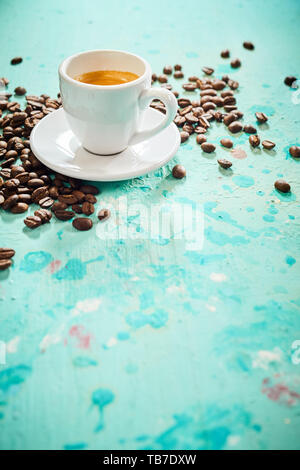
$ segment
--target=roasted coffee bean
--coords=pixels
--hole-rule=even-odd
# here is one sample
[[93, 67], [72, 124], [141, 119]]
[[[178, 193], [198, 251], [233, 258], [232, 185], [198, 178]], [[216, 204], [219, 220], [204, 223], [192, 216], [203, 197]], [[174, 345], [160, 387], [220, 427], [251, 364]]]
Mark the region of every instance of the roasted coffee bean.
[[38, 178], [31, 178], [33, 179], [29, 179], [27, 183], [29, 187], [34, 188], [36, 188], [44, 186], [44, 181], [42, 179]]
[[23, 166], [22, 166], [15, 165], [11, 167], [11, 178], [15, 178], [16, 177], [20, 174], [24, 172], [24, 170]]
[[16, 176], [16, 177], [19, 181], [22, 184], [26, 184], [28, 182], [29, 178], [29, 173], [23, 171], [22, 173], [18, 173]]
[[215, 120], [218, 122], [222, 122], [223, 120], [224, 115], [221, 112], [217, 111], [214, 114]]
[[230, 56], [230, 51], [228, 49], [224, 49], [226, 50], [221, 51], [220, 56], [223, 58], [229, 58]]
[[58, 196], [58, 201], [65, 203], [69, 205], [71, 205], [77, 203], [77, 198], [72, 194], [63, 194]]
[[28, 209], [28, 204], [23, 202], [17, 202], [17, 204], [16, 204], [11, 208], [11, 212], [15, 214], [18, 214], [26, 212]]
[[264, 123], [268, 121], [268, 118], [266, 114], [262, 112], [257, 112], [255, 113], [257, 121], [260, 123]]
[[158, 81], [161, 83], [166, 83], [168, 82], [168, 78], [167, 75], [163, 74], [163, 75], [158, 76]]
[[227, 148], [231, 148], [233, 147], [233, 143], [230, 139], [226, 138], [224, 138], [220, 140], [220, 142], [222, 145], [223, 146]]
[[52, 212], [55, 212], [59, 210], [63, 210], [67, 209], [68, 205], [65, 203], [59, 202], [55, 202], [52, 206], [51, 208]]
[[212, 83], [213, 89], [218, 90], [223, 90], [226, 86], [226, 82], [225, 82], [221, 80], [216, 80]]
[[254, 135], [250, 135], [249, 137], [249, 141], [250, 145], [254, 148], [259, 146], [260, 144], [260, 139], [258, 135], [256, 134]]
[[186, 175], [186, 171], [184, 167], [182, 165], [178, 164], [173, 167], [172, 172], [173, 177], [177, 179], [181, 179], [185, 177]]
[[5, 86], [5, 87], [9, 84], [9, 80], [5, 77], [2, 77], [0, 80], [0, 86]]
[[79, 188], [79, 190], [85, 194], [89, 194], [98, 195], [100, 192], [98, 188], [96, 186], [88, 184], [84, 184], [86, 185], [81, 185]]
[[223, 98], [224, 105], [234, 105], [236, 104], [236, 100], [234, 96], [228, 95]]
[[34, 212], [34, 215], [40, 218], [43, 224], [46, 223], [50, 222], [51, 218], [52, 218], [52, 214], [49, 210], [45, 209], [41, 208], [43, 209], [39, 209]]
[[194, 133], [194, 128], [193, 124], [185, 123], [182, 128], [183, 133], [184, 132], [186, 132], [190, 135]]
[[29, 216], [24, 219], [24, 223], [28, 228], [33, 229], [37, 228], [38, 227], [42, 224], [42, 222], [41, 218], [35, 215], [33, 216]]
[[10, 248], [0, 248], [0, 260], [7, 259], [11, 259], [15, 254], [15, 250]]
[[193, 83], [185, 83], [187, 84], [183, 84], [182, 87], [185, 91], [192, 92], [196, 90], [197, 88], [197, 84]]
[[2, 205], [5, 200], [4, 196], [2, 192], [0, 192], [0, 206], [2, 206]]
[[222, 159], [218, 159], [220, 160], [217, 160], [219, 164], [223, 169], [227, 169], [231, 167], [232, 166], [232, 162], [228, 161], [230, 160]]
[[236, 121], [237, 117], [236, 114], [232, 113], [228, 113], [230, 114], [225, 115], [223, 119], [224, 124], [227, 126], [229, 126], [232, 122]]
[[207, 102], [205, 102], [202, 106], [202, 107], [205, 112], [209, 112], [208, 111], [216, 109], [216, 105], [213, 102], [209, 101]]
[[237, 116], [237, 119], [239, 119], [243, 118], [243, 113], [241, 111], [237, 110], [236, 109], [233, 113]]
[[15, 58], [11, 59], [10, 63], [12, 64], [10, 65], [16, 65], [22, 62], [23, 61], [22, 57], [13, 57]]
[[111, 214], [110, 210], [108, 209], [101, 209], [98, 213], [98, 219], [102, 222], [103, 222], [109, 218]]
[[180, 79], [184, 78], [184, 75], [182, 71], [175, 71], [173, 76], [174, 76], [175, 79]]
[[231, 79], [228, 80], [228, 85], [232, 90], [236, 90], [239, 86], [239, 82], [235, 81]]
[[175, 64], [174, 66], [174, 70], [177, 71], [178, 71], [182, 70], [182, 66], [179, 64]]
[[10, 168], [5, 168], [0, 171], [0, 175], [2, 178], [6, 178], [6, 179], [10, 178], [11, 172]]
[[269, 140], [265, 140], [262, 142], [262, 146], [267, 150], [270, 150], [274, 148], [276, 144], [273, 142]]
[[172, 92], [177, 99], [179, 95], [180, 94], [176, 91], [172, 91]]
[[214, 144], [206, 142], [205, 142], [201, 144], [201, 148], [203, 152], [207, 153], [211, 153], [215, 151], [216, 148]]
[[66, 221], [72, 219], [75, 215], [76, 214], [72, 211], [64, 210], [56, 210], [54, 213], [57, 219], [58, 218], [59, 220]]
[[163, 73], [167, 75], [168, 75], [172, 74], [173, 69], [171, 65], [168, 65], [163, 68]]
[[[77, 214], [82, 214], [83, 211], [81, 206], [78, 204], [73, 204], [72, 206], [72, 210]], [[86, 215], [88, 215], [87, 213]]]
[[18, 202], [27, 203], [25, 204], [30, 204], [32, 200], [30, 194], [22, 193], [20, 194], [18, 194]]
[[[228, 126], [228, 130], [233, 134], [241, 132], [243, 129], [243, 124], [238, 121], [232, 121]], [[225, 123], [225, 119], [224, 117], [224, 121]]]
[[56, 200], [58, 198], [59, 194], [58, 190], [56, 186], [51, 186], [49, 189], [49, 195], [51, 198]]
[[224, 111], [229, 112], [229, 113], [237, 109], [237, 106], [233, 105], [225, 105], [224, 107]]
[[7, 147], [7, 142], [5, 141], [0, 140], [0, 149], [6, 149]]
[[18, 155], [18, 153], [14, 150], [8, 150], [5, 155], [6, 160], [7, 159], [9, 159], [13, 158], [14, 160], [17, 159]]
[[0, 271], [2, 271], [8, 269], [12, 264], [12, 263], [11, 259], [0, 259]]
[[289, 152], [291, 156], [295, 158], [299, 158], [300, 156], [300, 146], [298, 146], [294, 145], [296, 146], [292, 146], [289, 148]]
[[8, 189], [13, 191], [17, 189], [17, 188], [20, 184], [20, 181], [18, 179], [14, 178], [9, 180], [4, 184], [4, 187]]
[[16, 87], [14, 91], [16, 95], [22, 96], [22, 95], [26, 94], [26, 89], [23, 87], [19, 86], [17, 87]]
[[191, 105], [191, 101], [189, 99], [185, 98], [181, 98], [177, 100], [178, 105], [180, 108], [184, 108], [190, 105]]
[[231, 67], [234, 68], [239, 68], [241, 65], [241, 61], [237, 58], [235, 59], [233, 59], [230, 63]]
[[39, 200], [39, 204], [41, 208], [47, 209], [51, 207], [53, 205], [54, 201], [53, 199], [48, 196], [45, 197]]
[[277, 190], [281, 192], [286, 193], [290, 192], [291, 187], [290, 187], [289, 183], [282, 179], [278, 179], [280, 180], [275, 181], [274, 185]]
[[290, 87], [294, 84], [293, 83], [297, 81], [297, 78], [294, 76], [288, 76], [284, 79], [284, 83], [288, 86]]
[[212, 75], [214, 73], [214, 69], [210, 67], [203, 67], [202, 70], [206, 75]]
[[75, 218], [72, 222], [73, 227], [78, 230], [81, 231], [86, 231], [91, 229], [93, 225], [93, 223], [91, 219], [83, 217], [77, 217], [79, 218]]
[[[96, 197], [92, 194], [86, 194], [85, 197], [85, 201], [90, 203], [95, 204], [97, 201]], [[78, 202], [80, 202], [79, 200]]]
[[246, 49], [250, 50], [254, 50], [254, 46], [252, 42], [248, 41], [244, 41], [246, 42], [243, 42], [243, 47]]
[[151, 77], [152, 82], [156, 82], [157, 80], [157, 76], [154, 72]]
[[254, 126], [250, 125], [245, 125], [243, 129], [245, 133], [251, 134], [255, 134], [257, 131], [257, 130]]
[[45, 186], [41, 186], [43, 187], [36, 188], [32, 193], [32, 200], [36, 203], [37, 203], [43, 198], [49, 195], [48, 188]]
[[177, 115], [174, 120], [174, 122], [178, 127], [182, 127], [186, 121], [185, 117], [183, 116]]
[[207, 132], [207, 128], [203, 127], [199, 125], [200, 126], [196, 126], [194, 129], [194, 132], [197, 134], [205, 134]]
[[14, 206], [18, 201], [18, 195], [14, 194], [5, 199], [5, 200], [2, 205], [2, 208], [5, 210], [7, 210]]
[[82, 205], [82, 210], [83, 214], [87, 215], [88, 216], [94, 213], [94, 205], [91, 203], [86, 201]]
[[181, 131], [180, 134], [181, 139], [181, 143], [183, 143], [187, 141], [189, 137], [189, 133], [185, 131]]
[[198, 123], [198, 118], [192, 113], [187, 113], [185, 116], [186, 121], [190, 124], [194, 124]]
[[162, 85], [161, 83], [161, 88], [166, 88], [164, 89], [172, 90], [172, 85], [168, 83], [163, 83]]
[[204, 141], [205, 143], [207, 139], [206, 138], [203, 134], [198, 134], [196, 138], [196, 142], [200, 145], [204, 143]]

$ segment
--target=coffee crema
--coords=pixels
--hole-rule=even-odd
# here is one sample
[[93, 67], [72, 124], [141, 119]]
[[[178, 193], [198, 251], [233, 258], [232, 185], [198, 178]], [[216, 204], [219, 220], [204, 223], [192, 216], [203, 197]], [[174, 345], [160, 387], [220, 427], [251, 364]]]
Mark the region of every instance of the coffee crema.
[[130, 72], [114, 70], [98, 70], [84, 73], [75, 77], [76, 80], [83, 83], [103, 86], [116, 85], [127, 83], [135, 80], [140, 77], [137, 74]]

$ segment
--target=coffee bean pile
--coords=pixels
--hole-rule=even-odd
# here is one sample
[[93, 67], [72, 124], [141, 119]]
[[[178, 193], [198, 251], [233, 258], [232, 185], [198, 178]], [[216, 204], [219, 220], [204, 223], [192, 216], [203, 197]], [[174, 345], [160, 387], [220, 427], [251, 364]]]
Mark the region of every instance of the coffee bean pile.
[[[45, 94], [40, 96], [26, 95], [26, 106], [22, 110], [19, 103], [10, 99], [12, 94], [3, 92], [0, 96], [0, 128], [2, 128], [2, 135], [0, 135], [0, 207], [4, 210], [16, 214], [26, 213], [30, 205], [34, 204], [40, 207], [31, 215], [27, 216], [24, 221], [25, 225], [31, 229], [35, 229], [51, 220], [53, 214], [57, 220], [65, 221], [73, 219], [73, 226], [78, 230], [89, 230], [93, 225], [92, 219], [87, 218], [95, 212], [94, 205], [97, 201], [96, 196], [100, 193], [96, 186], [54, 172], [40, 162], [31, 151], [29, 137], [34, 126], [46, 115], [61, 107], [61, 100], [59, 96], [54, 99]], [[22, 87], [17, 87], [14, 92], [18, 95], [23, 95], [27, 91]], [[6, 86], [9, 82], [5, 77], [0, 79]], [[78, 213], [83, 216], [75, 218]]]
[[[206, 66], [202, 67], [203, 76], [195, 75], [189, 77], [186, 83], [182, 83], [182, 90], [193, 93], [193, 98], [189, 98], [185, 94], [182, 98], [177, 91], [173, 91], [178, 103], [178, 110], [174, 122], [180, 131], [181, 143], [186, 143], [192, 134], [196, 134], [196, 142], [200, 145], [203, 152], [213, 154], [216, 150], [216, 146], [208, 142], [205, 134], [208, 134], [213, 122], [224, 124], [233, 137], [242, 132], [249, 134], [249, 143], [252, 148], [260, 147], [261, 141], [255, 126], [242, 122], [244, 113], [238, 109], [236, 92], [239, 88], [239, 82], [225, 75], [219, 78], [213, 78], [214, 71], [212, 67]], [[163, 75], [152, 74], [152, 84], [158, 81], [162, 86], [172, 90], [172, 86], [167, 82], [171, 74], [176, 80], [185, 78], [181, 64], [177, 64], [173, 67], [169, 64], [163, 68]], [[255, 115], [258, 126], [266, 123], [269, 118], [264, 112], [256, 112]], [[158, 100], [153, 100], [150, 106], [165, 114], [166, 110], [164, 104]], [[220, 145], [230, 150], [233, 146], [233, 141], [227, 137], [220, 140]], [[288, 150], [293, 158], [300, 158], [300, 146], [293, 146]], [[276, 145], [272, 140], [263, 140], [262, 145], [265, 150], [271, 151]], [[229, 160], [219, 159], [218, 163], [224, 170], [229, 168], [233, 165]], [[245, 41], [242, 46], [249, 51], [253, 51], [255, 47], [251, 41]], [[230, 64], [233, 69], [241, 66], [241, 60], [237, 58], [231, 60]], [[285, 78], [284, 83], [291, 87], [297, 78], [291, 76]], [[221, 51], [220, 56], [225, 59], [230, 57], [230, 52], [227, 48]], [[178, 179], [176, 168], [178, 164], [174, 169], [173, 176]], [[199, 96], [195, 95], [199, 90]]]

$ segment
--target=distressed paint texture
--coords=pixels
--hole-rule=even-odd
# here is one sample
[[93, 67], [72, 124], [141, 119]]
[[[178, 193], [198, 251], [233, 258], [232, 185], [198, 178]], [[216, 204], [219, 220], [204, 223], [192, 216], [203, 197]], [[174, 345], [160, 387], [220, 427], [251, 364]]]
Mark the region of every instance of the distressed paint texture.
[[[16, 251], [12, 270], [0, 273], [0, 340], [7, 344], [6, 365], [0, 364], [0, 449], [133, 449], [259, 449], [300, 448], [300, 363], [295, 341], [300, 340], [299, 241], [300, 163], [288, 155], [288, 146], [299, 143], [300, 105], [292, 102], [293, 92], [282, 83], [286, 75], [299, 75], [299, 25], [300, 5], [298, 0], [234, 1], [199, 2], [192, 10], [179, 0], [110, 2], [72, 0], [44, 2], [32, 0], [29, 8], [21, 8], [18, 1], [8, 0], [0, 4], [1, 32], [6, 44], [1, 49], [1, 75], [10, 78], [10, 91], [23, 84], [30, 94], [48, 93], [53, 96], [58, 92], [57, 65], [64, 57], [78, 51], [100, 47], [130, 50], [145, 57], [158, 74], [166, 63], [182, 63], [186, 77], [198, 73], [203, 65], [215, 67], [217, 77], [227, 72], [241, 83], [237, 101], [245, 114], [244, 121], [256, 125], [254, 112], [263, 111], [270, 116], [269, 123], [258, 127], [261, 138], [276, 141], [275, 151], [252, 150], [245, 135], [233, 139], [244, 153], [234, 156], [232, 169], [228, 172], [219, 169], [214, 156], [204, 155], [192, 138], [182, 146], [170, 164], [152, 174], [126, 182], [100, 184], [99, 209], [106, 203], [127, 200], [128, 208], [139, 202], [149, 209], [154, 204], [190, 204], [204, 212], [204, 241], [202, 249], [188, 249], [183, 241], [175, 237], [151, 239], [140, 227], [140, 218], [134, 214], [118, 219], [118, 228], [127, 228], [136, 237], [129, 240], [102, 238], [104, 223], [85, 233], [75, 233], [70, 224], [55, 220], [33, 232], [23, 230], [23, 217], [1, 212], [0, 246], [12, 246]], [[229, 60], [222, 60], [218, 53], [226, 46], [243, 62], [240, 70], [230, 70]], [[293, 193], [284, 196], [273, 189], [273, 183], [279, 177], [288, 179]], [[183, 163], [187, 170], [187, 179], [176, 182], [169, 173], [175, 163]], [[227, 135], [225, 127], [213, 126], [208, 135], [210, 141], [216, 143]], [[13, 67], [8, 64], [16, 54], [24, 57], [23, 64]], [[231, 157], [228, 150], [217, 145], [217, 158]], [[256, 46], [253, 52], [242, 48], [243, 40], [252, 40]], [[171, 79], [175, 89], [180, 89], [181, 83]]]

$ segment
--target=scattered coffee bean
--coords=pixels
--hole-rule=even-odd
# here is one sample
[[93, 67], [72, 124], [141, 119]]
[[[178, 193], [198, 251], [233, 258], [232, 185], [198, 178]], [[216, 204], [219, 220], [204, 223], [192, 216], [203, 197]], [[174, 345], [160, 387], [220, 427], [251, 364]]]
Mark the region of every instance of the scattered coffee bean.
[[71, 205], [77, 203], [78, 201], [75, 195], [73, 194], [63, 194], [58, 196], [58, 201], [61, 202], [65, 203], [69, 205]]
[[16, 95], [22, 96], [22, 95], [26, 94], [26, 89], [24, 87], [18, 86], [20, 87], [16, 87], [14, 91]]
[[223, 146], [227, 148], [231, 148], [233, 147], [233, 143], [230, 139], [226, 138], [224, 138], [220, 140], [220, 142], [222, 145]]
[[249, 137], [249, 141], [250, 145], [254, 148], [259, 146], [260, 144], [260, 139], [258, 135], [256, 134], [254, 135], [250, 135]]
[[207, 132], [207, 128], [203, 127], [199, 125], [200, 126], [196, 126], [194, 129], [195, 133], [200, 134], [205, 134]]
[[38, 201], [41, 208], [46, 209], [50, 208], [53, 205], [54, 201], [53, 199], [48, 196], [46, 196]]
[[56, 218], [60, 220], [65, 221], [72, 219], [75, 215], [76, 214], [72, 211], [64, 210], [59, 209], [54, 212]]
[[245, 133], [251, 134], [255, 134], [257, 131], [255, 127], [251, 125], [245, 125], [243, 129]]
[[82, 214], [83, 210], [82, 211], [82, 206], [79, 204], [74, 204], [71, 206], [73, 211], [77, 214]]
[[91, 203], [86, 201], [82, 205], [82, 210], [83, 214], [87, 215], [88, 216], [94, 213], [94, 205]]
[[206, 142], [207, 140], [207, 138], [202, 134], [198, 134], [196, 138], [196, 142], [200, 145]]
[[300, 146], [292, 146], [289, 148], [289, 152], [292, 157], [296, 158], [300, 158]]
[[22, 62], [23, 61], [22, 57], [13, 57], [15, 58], [11, 59], [11, 65], [16, 65]]
[[168, 81], [168, 79], [167, 75], [162, 75], [158, 76], [158, 81], [161, 83], [167, 83]]
[[96, 186], [88, 184], [84, 185], [82, 185], [79, 187], [79, 191], [83, 192], [85, 194], [90, 194], [95, 195], [95, 196], [99, 194], [100, 191], [99, 190]]
[[186, 171], [183, 165], [178, 164], [173, 167], [172, 172], [173, 177], [177, 179], [181, 179], [185, 177], [186, 175]]
[[12, 265], [12, 261], [9, 259], [0, 259], [0, 271], [3, 271], [7, 269]]
[[29, 216], [24, 219], [25, 226], [26, 225], [28, 228], [33, 229], [34, 229], [38, 227], [42, 224], [42, 221], [40, 217], [36, 216]]
[[151, 78], [152, 80], [152, 82], [156, 82], [157, 80], [157, 75], [154, 73], [153, 73]]
[[18, 195], [14, 194], [5, 199], [5, 200], [2, 204], [2, 208], [5, 210], [11, 209], [18, 201]]
[[81, 231], [86, 231], [91, 229], [93, 225], [93, 223], [91, 219], [83, 217], [77, 217], [79, 218], [75, 218], [72, 222], [73, 227], [78, 230]]
[[201, 149], [206, 153], [210, 153], [214, 152], [216, 148], [214, 144], [206, 142], [205, 142], [201, 144]]
[[167, 75], [171, 75], [173, 70], [172, 66], [170, 65], [168, 65], [163, 68], [163, 73]]
[[45, 209], [39, 209], [34, 212], [34, 215], [40, 218], [43, 224], [46, 223], [50, 222], [51, 218], [52, 218], [52, 214], [49, 210]]
[[101, 209], [98, 213], [98, 219], [102, 222], [103, 222], [109, 218], [111, 214], [110, 210], [108, 209]]
[[177, 71], [181, 71], [182, 70], [182, 66], [179, 64], [175, 64], [174, 66], [174, 70]]
[[260, 123], [264, 123], [268, 121], [268, 118], [266, 114], [262, 112], [257, 112], [255, 113], [257, 121]]
[[[238, 121], [232, 121], [228, 126], [228, 130], [233, 134], [241, 132], [243, 129], [243, 124]], [[224, 117], [224, 121], [225, 123], [225, 119]]]
[[262, 146], [267, 150], [270, 150], [274, 148], [276, 144], [273, 142], [269, 140], [265, 140], [262, 142]]
[[293, 83], [297, 81], [297, 78], [294, 76], [288, 76], [284, 79], [284, 83], [288, 86], [290, 87], [294, 84]]
[[187, 141], [189, 137], [189, 133], [185, 131], [181, 131], [180, 134], [181, 139], [181, 143], [183, 143]]
[[210, 67], [203, 67], [202, 70], [206, 75], [212, 75], [214, 73], [214, 69]]
[[254, 50], [254, 46], [252, 42], [248, 41], [244, 41], [246, 42], [243, 42], [243, 47], [246, 49], [250, 50]]
[[227, 49], [226, 49], [222, 51], [221, 52], [220, 54], [222, 58], [229, 58], [230, 56], [230, 51]]
[[15, 254], [15, 250], [10, 248], [0, 248], [0, 260], [7, 259], [8, 259], [12, 258]]
[[174, 76], [175, 79], [181, 79], [185, 76], [184, 75], [182, 71], [175, 71], [173, 76]]
[[185, 91], [193, 92], [194, 91], [197, 89], [197, 84], [195, 83], [185, 83], [187, 84], [183, 84], [182, 87]]
[[230, 63], [231, 67], [234, 68], [239, 68], [241, 66], [241, 62], [240, 59], [236, 58], [237, 59], [233, 59]]
[[232, 166], [232, 162], [228, 161], [230, 160], [222, 159], [218, 159], [220, 160], [217, 160], [219, 164], [223, 169], [227, 169], [231, 167]]
[[23, 202], [18, 202], [11, 208], [11, 212], [15, 214], [18, 214], [26, 212], [28, 209], [28, 204]]
[[274, 185], [277, 190], [281, 192], [286, 193], [290, 192], [290, 188], [291, 190], [289, 183], [282, 179], [278, 179], [280, 180], [275, 181]]

